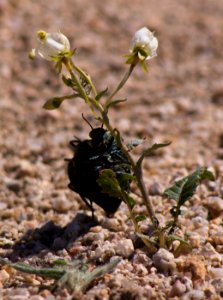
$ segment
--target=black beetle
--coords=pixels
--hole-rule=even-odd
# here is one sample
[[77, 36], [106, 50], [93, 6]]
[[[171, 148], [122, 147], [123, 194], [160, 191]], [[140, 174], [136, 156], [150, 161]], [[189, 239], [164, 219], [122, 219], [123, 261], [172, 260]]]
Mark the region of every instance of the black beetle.
[[[120, 175], [126, 173], [131, 174], [131, 167], [127, 157], [118, 146], [113, 136], [108, 131], [101, 127], [90, 130], [90, 139], [82, 140], [76, 139], [69, 142], [74, 153], [73, 159], [68, 159], [68, 167], [67, 169], [70, 182], [68, 186], [71, 190], [79, 194], [83, 200], [91, 210], [93, 215], [94, 210], [93, 207], [93, 203], [95, 203], [105, 210], [107, 215], [110, 216], [116, 212], [121, 203], [122, 199], [115, 197], [113, 197], [106, 193], [103, 193], [101, 188], [96, 181], [98, 180], [100, 171], [104, 169], [112, 169], [115, 173], [118, 180]], [[130, 187], [130, 183], [126, 185], [125, 190], [128, 191]]]

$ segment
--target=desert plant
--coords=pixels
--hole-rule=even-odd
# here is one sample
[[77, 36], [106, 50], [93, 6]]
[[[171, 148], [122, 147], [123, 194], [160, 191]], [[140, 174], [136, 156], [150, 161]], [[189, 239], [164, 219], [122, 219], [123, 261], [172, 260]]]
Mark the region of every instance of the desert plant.
[[[43, 107], [49, 110], [57, 109], [66, 100], [77, 98], [82, 98], [90, 108], [94, 117], [101, 123], [101, 127], [93, 129], [90, 133], [91, 138], [84, 141], [77, 140], [71, 141], [75, 156], [68, 162], [68, 174], [71, 182], [69, 186], [73, 191], [77, 192], [93, 212], [93, 202], [99, 205], [109, 214], [116, 211], [121, 201], [125, 202], [129, 210], [130, 217], [135, 227], [135, 231], [153, 253], [162, 246], [170, 249], [174, 240], [178, 240], [182, 244], [186, 242], [173, 234], [178, 225], [178, 217], [181, 212], [181, 207], [194, 193], [197, 187], [203, 179], [214, 179], [213, 174], [205, 168], [199, 168], [190, 175], [182, 179], [166, 190], [164, 195], [177, 201], [170, 211], [172, 218], [162, 229], [158, 221], [144, 183], [143, 177], [142, 166], [144, 159], [159, 149], [167, 146], [171, 143], [157, 143], [149, 146], [135, 162], [130, 151], [136, 146], [140, 144], [145, 140], [136, 140], [126, 145], [119, 130], [111, 124], [109, 117], [109, 110], [113, 107], [119, 105], [127, 99], [116, 99], [116, 95], [126, 83], [136, 66], [140, 65], [147, 72], [147, 61], [155, 57], [158, 44], [158, 40], [150, 30], [144, 27], [134, 34], [125, 62], [129, 67], [113, 92], [108, 93], [108, 89], [98, 91], [89, 74], [80, 67], [74, 59], [76, 50], [71, 50], [69, 41], [66, 36], [61, 33], [47, 33], [41, 30], [37, 34], [37, 47], [30, 52], [30, 59], [38, 55], [44, 59], [54, 62], [56, 71], [61, 75], [63, 83], [72, 90], [70, 94], [60, 97], [56, 96], [46, 101]], [[136, 203], [135, 199], [129, 194], [131, 181], [135, 181], [140, 192], [149, 217], [153, 226], [153, 230], [150, 236], [141, 233], [139, 222], [147, 218], [144, 214], [137, 214], [134, 210]], [[69, 75], [63, 75], [63, 66], [67, 70]]]

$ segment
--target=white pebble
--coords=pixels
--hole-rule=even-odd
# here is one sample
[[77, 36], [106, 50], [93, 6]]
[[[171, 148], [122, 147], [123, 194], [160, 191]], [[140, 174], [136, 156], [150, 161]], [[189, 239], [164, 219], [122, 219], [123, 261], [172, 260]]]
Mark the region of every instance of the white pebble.
[[0, 282], [3, 283], [8, 280], [10, 276], [6, 271], [6, 269], [5, 271], [4, 269], [0, 271]]
[[222, 257], [221, 256], [210, 243], [207, 243], [204, 247], [202, 253], [204, 256], [206, 258], [213, 263], [214, 262], [220, 263], [222, 261]]
[[53, 199], [52, 200], [52, 206], [55, 211], [62, 213], [68, 212], [68, 211], [72, 206], [71, 200], [70, 202], [66, 197], [66, 196], [61, 194], [61, 195], [58, 196]]
[[97, 259], [101, 259], [109, 257], [113, 257], [111, 256], [115, 255], [115, 248], [114, 250], [115, 246], [114, 243], [108, 242], [110, 241], [105, 241], [102, 245], [97, 248], [96, 248], [95, 252], [95, 256]]
[[183, 295], [181, 299], [184, 300], [202, 300], [206, 299], [204, 292], [200, 290], [194, 289], [190, 291], [184, 295]]
[[160, 271], [167, 275], [174, 272], [176, 268], [176, 264], [174, 259], [174, 255], [170, 252], [167, 250], [163, 248], [161, 248], [160, 250], [153, 255], [152, 259], [155, 267]]
[[185, 284], [183, 284], [180, 280], [176, 280], [172, 287], [170, 294], [171, 297], [179, 296], [183, 295], [186, 291], [186, 287]]
[[212, 213], [213, 217], [219, 215], [223, 210], [223, 200], [222, 198], [215, 196], [211, 196], [213, 197], [209, 197], [207, 202], [206, 204], [211, 213]]
[[128, 258], [134, 251], [134, 247], [132, 241], [133, 240], [127, 239], [123, 239], [121, 240], [120, 240], [116, 243], [115, 248], [117, 254], [122, 256], [123, 257]]
[[211, 275], [213, 279], [219, 278], [223, 278], [223, 268], [210, 268], [209, 272]]

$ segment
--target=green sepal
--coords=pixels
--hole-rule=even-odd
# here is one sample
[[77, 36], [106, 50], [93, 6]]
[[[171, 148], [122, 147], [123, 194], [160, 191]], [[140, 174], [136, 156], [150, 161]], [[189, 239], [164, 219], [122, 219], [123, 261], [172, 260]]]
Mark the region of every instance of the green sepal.
[[146, 73], [148, 72], [148, 68], [145, 62], [145, 60], [141, 60], [143, 61], [140, 61], [140, 65], [143, 71]]
[[132, 53], [130, 54], [125, 55], [126, 59], [125, 63], [127, 64], [131, 64], [130, 65], [134, 63], [136, 59], [136, 58], [135, 54]]
[[59, 61], [57, 63], [56, 61], [55, 67], [56, 73], [59, 74], [61, 73], [62, 69], [62, 63], [63, 62]]
[[75, 86], [77, 85], [73, 82], [72, 78], [67, 77], [64, 75], [62, 75], [62, 80], [66, 86], [74, 88], [73, 87]]

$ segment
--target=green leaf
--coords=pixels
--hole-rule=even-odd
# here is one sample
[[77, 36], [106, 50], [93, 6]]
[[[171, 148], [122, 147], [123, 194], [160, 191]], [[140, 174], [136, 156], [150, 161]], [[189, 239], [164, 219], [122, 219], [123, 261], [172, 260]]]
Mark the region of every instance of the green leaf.
[[126, 99], [117, 99], [119, 100], [108, 101], [110, 102], [106, 103], [106, 110], [107, 110], [111, 107], [113, 107], [121, 103], [126, 101]]
[[171, 143], [172, 142], [168, 142], [166, 143], [155, 143], [150, 147], [144, 151], [140, 157], [137, 162], [137, 166], [140, 167], [141, 167], [142, 162], [145, 157], [151, 156], [153, 152], [161, 148], [169, 146]]
[[131, 181], [135, 180], [135, 176], [131, 174], [127, 173], [122, 173], [124, 174], [120, 174], [118, 180], [119, 183], [122, 189], [124, 189], [128, 186]]
[[146, 220], [146, 216], [144, 215], [137, 215], [135, 218], [135, 220], [137, 223], [142, 221]]
[[213, 173], [205, 168], [203, 168], [203, 171], [201, 175], [201, 180], [206, 180], [206, 179], [211, 181], [215, 181], [215, 177]]
[[143, 155], [145, 156], [149, 156], [155, 151], [158, 149], [169, 146], [171, 143], [172, 142], [168, 142], [166, 143], [155, 143], [150, 147], [146, 150], [144, 151]]
[[121, 197], [122, 193], [120, 185], [116, 177], [116, 175], [114, 171], [110, 169], [105, 169], [101, 171], [99, 177], [97, 181], [101, 188], [102, 188], [102, 192], [105, 193], [109, 194], [110, 196], [117, 197]]
[[189, 175], [177, 181], [170, 187], [165, 190], [164, 193], [168, 198], [173, 199], [177, 201], [179, 207], [182, 205], [193, 196], [196, 190], [196, 189], [201, 182], [201, 181], [206, 179], [213, 180], [214, 180], [214, 175], [209, 171], [205, 168], [201, 167]]
[[179, 241], [181, 243], [185, 244], [190, 245], [189, 242], [182, 238], [182, 237], [170, 234], [170, 235], [167, 236], [168, 241], [170, 242], [175, 241]]
[[108, 91], [108, 88], [107, 88], [103, 90], [96, 95], [95, 100], [99, 101]]
[[63, 266], [67, 265], [67, 262], [63, 259], [60, 258], [54, 261], [53, 262], [54, 265], [63, 265]]
[[61, 266], [61, 268], [56, 267], [54, 268], [49, 268], [33, 267], [27, 264], [17, 263], [13, 263], [5, 259], [0, 258], [0, 265], [4, 265], [9, 266], [21, 272], [31, 274], [35, 274], [39, 276], [47, 277], [49, 278], [56, 279], [57, 281], [54, 287], [59, 289], [67, 287], [74, 293], [82, 291], [83, 293], [89, 285], [90, 285], [92, 281], [99, 277], [104, 275], [104, 274], [109, 272], [122, 260], [119, 258], [113, 259], [112, 261], [102, 266], [97, 267], [89, 272], [81, 261], [73, 262], [69, 265]]
[[48, 109], [46, 110], [51, 110], [59, 108], [63, 101], [67, 99], [72, 99], [79, 96], [77, 95], [79, 94], [70, 94], [72, 95], [68, 95], [61, 97], [54, 97], [47, 100], [43, 106], [43, 108]]
[[59, 108], [61, 104], [65, 99], [62, 97], [54, 97], [49, 99], [48, 99], [43, 106], [43, 108], [48, 109], [46, 110], [51, 110]]

